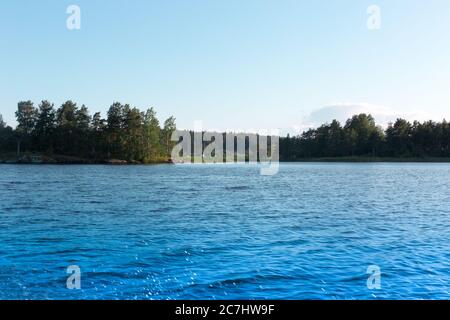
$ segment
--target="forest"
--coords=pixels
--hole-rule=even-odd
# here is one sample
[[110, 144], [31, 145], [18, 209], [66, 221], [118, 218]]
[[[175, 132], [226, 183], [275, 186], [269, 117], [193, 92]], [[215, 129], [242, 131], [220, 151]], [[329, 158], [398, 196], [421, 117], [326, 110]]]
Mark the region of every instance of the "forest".
[[[129, 163], [158, 163], [170, 161], [171, 150], [175, 144], [171, 140], [172, 133], [176, 130], [175, 118], [170, 117], [161, 125], [153, 108], [142, 112], [138, 108], [116, 102], [111, 105], [105, 119], [97, 112], [91, 116], [86, 106], [79, 107], [73, 101], [67, 101], [57, 109], [48, 101], [42, 101], [37, 108], [31, 101], [23, 101], [18, 103], [16, 114], [17, 127], [13, 128], [7, 125], [0, 114], [0, 155], [13, 155], [18, 158], [21, 154], [38, 153], [61, 162], [74, 162], [103, 163], [112, 159], [120, 159]], [[376, 124], [374, 118], [367, 113], [351, 116], [343, 125], [336, 120], [308, 130], [297, 136], [279, 137], [280, 161], [300, 161], [315, 160], [376, 159], [381, 161], [385, 159], [450, 159], [450, 125], [445, 119], [441, 122], [428, 121], [424, 122], [415, 121], [411, 123], [404, 119], [398, 119], [384, 128]]]
[[119, 159], [130, 162], [149, 163], [168, 161], [172, 147], [171, 136], [176, 127], [175, 120], [172, 116], [161, 125], [154, 109], [150, 108], [144, 112], [127, 104], [113, 103], [108, 110], [106, 120], [97, 112], [91, 116], [88, 109], [85, 105], [79, 106], [70, 100], [64, 103], [57, 109], [50, 101], [42, 101], [37, 108], [31, 101], [23, 101], [18, 103], [16, 114], [17, 127], [15, 129], [6, 125], [0, 114], [0, 153], [20, 155], [30, 153], [38, 153], [59, 160], [56, 162], [87, 162], [92, 163], [103, 162], [110, 159]]
[[342, 126], [336, 119], [315, 129], [310, 129], [297, 136], [280, 139], [280, 159], [287, 161], [297, 161], [315, 158], [358, 158], [412, 159], [450, 158], [450, 125], [445, 119], [441, 122], [428, 121], [424, 122], [415, 121], [411, 123], [404, 119], [398, 119], [384, 129], [376, 124], [372, 115], [360, 114], [352, 116]]

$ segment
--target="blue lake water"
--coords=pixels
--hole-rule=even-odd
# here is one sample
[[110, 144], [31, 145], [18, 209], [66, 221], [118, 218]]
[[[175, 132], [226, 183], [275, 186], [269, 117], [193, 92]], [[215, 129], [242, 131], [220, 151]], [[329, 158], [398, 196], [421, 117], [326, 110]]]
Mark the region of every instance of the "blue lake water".
[[[258, 167], [241, 165], [75, 166], [0, 165], [0, 299], [347, 299], [450, 299], [450, 164], [282, 164], [276, 176], [260, 176]], [[81, 290], [66, 289], [66, 267], [77, 264], [81, 270]], [[371, 264], [381, 268], [381, 288], [370, 290], [367, 285], [367, 269]]]

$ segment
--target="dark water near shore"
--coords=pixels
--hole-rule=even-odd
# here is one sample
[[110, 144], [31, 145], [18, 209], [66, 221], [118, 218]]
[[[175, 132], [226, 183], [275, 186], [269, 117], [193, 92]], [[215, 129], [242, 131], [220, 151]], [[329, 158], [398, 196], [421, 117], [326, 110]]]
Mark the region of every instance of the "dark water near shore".
[[[339, 299], [450, 299], [450, 164], [318, 164], [282, 164], [276, 176], [260, 176], [257, 167], [240, 165], [124, 166], [0, 166], [0, 299]], [[66, 289], [66, 267], [77, 264], [81, 269], [81, 290]], [[370, 264], [381, 267], [381, 290], [368, 290], [366, 270]]]

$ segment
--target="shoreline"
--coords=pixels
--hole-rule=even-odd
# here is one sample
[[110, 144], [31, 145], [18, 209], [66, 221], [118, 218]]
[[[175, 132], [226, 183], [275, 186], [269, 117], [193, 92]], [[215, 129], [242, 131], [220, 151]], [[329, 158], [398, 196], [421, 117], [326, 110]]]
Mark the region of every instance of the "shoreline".
[[90, 159], [80, 158], [72, 156], [54, 155], [26, 154], [26, 155], [13, 157], [9, 155], [0, 155], [0, 164], [25, 165], [140, 165], [163, 164], [173, 164], [172, 160], [168, 158], [161, 158], [146, 162], [131, 160], [131, 161], [120, 159]]
[[[450, 158], [393, 158], [367, 157], [355, 158], [344, 157], [340, 158], [310, 158], [291, 160], [280, 160], [279, 163], [450, 163]], [[96, 165], [119, 166], [153, 165], [169, 164], [171, 165], [178, 164], [170, 159], [158, 161], [146, 162], [119, 160], [112, 159], [110, 160], [92, 160], [84, 159], [60, 161], [33, 161], [15, 160], [7, 159], [9, 160], [0, 159], [0, 165], [59, 165], [57, 166], [66, 165]], [[249, 163], [247, 162], [235, 162], [236, 164], [243, 163]]]
[[430, 157], [423, 158], [417, 157], [407, 157], [403, 158], [389, 157], [334, 157], [329, 158], [325, 157], [323, 158], [310, 158], [291, 160], [280, 160], [280, 163], [304, 163], [308, 162], [313, 163], [450, 163], [450, 158], [446, 158], [444, 157], [440, 158]]

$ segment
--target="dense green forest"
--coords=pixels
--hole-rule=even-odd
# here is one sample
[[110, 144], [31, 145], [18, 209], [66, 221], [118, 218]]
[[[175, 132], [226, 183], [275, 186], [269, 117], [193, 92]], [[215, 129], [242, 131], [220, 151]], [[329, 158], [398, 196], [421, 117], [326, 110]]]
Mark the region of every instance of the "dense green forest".
[[311, 129], [296, 137], [287, 137], [280, 140], [280, 159], [286, 161], [295, 161], [314, 158], [370, 157], [385, 158], [450, 158], [450, 125], [447, 121], [439, 122], [428, 121], [423, 123], [416, 121], [411, 123], [403, 119], [398, 119], [384, 130], [374, 122], [372, 115], [358, 114], [347, 120], [343, 126], [336, 120], [315, 129]]
[[167, 119], [161, 127], [153, 107], [144, 112], [127, 104], [113, 103], [108, 111], [106, 119], [102, 118], [100, 113], [95, 113], [92, 117], [84, 104], [80, 108], [73, 101], [67, 101], [57, 109], [48, 101], [42, 101], [37, 108], [31, 101], [18, 102], [18, 107], [16, 113], [17, 127], [14, 129], [6, 125], [0, 115], [0, 152], [4, 154], [11, 153], [17, 154], [38, 153], [49, 156], [64, 156], [68, 159], [88, 159], [92, 162], [99, 162], [109, 159], [122, 159], [128, 161], [146, 163], [168, 161], [172, 147], [170, 137], [176, 128], [175, 119], [171, 117]]
[[[0, 115], [0, 154], [16, 154], [37, 153], [51, 157], [71, 157], [96, 162], [102, 162], [112, 159], [121, 159], [129, 162], [148, 163], [169, 161], [173, 144], [170, 137], [176, 129], [175, 120], [172, 116], [165, 121], [162, 128], [153, 107], [144, 112], [127, 104], [113, 103], [109, 109], [105, 120], [98, 112], [91, 116], [85, 106], [78, 107], [73, 101], [67, 101], [57, 109], [49, 101], [43, 101], [36, 108], [31, 101], [19, 102], [16, 114], [17, 125], [15, 129], [7, 126]], [[347, 120], [344, 126], [334, 120], [315, 129], [310, 129], [295, 137], [288, 136], [280, 138], [280, 161], [302, 161], [310, 159], [377, 158], [422, 158], [450, 158], [450, 124], [445, 121], [409, 122], [403, 119], [399, 119], [384, 129], [376, 124], [372, 115], [358, 114]]]

